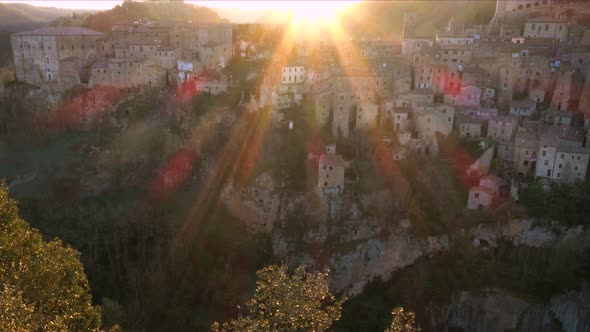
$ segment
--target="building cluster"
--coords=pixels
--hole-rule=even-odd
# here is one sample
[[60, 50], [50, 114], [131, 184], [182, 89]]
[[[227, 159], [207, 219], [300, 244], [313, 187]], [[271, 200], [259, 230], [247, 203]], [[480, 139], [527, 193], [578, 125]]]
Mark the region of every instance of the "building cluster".
[[[286, 108], [301, 101], [304, 95], [312, 101], [319, 124], [330, 128], [333, 135], [347, 137], [355, 131], [381, 127], [393, 131], [392, 156], [397, 161], [412, 155], [435, 155], [438, 151], [438, 137], [452, 134], [493, 143], [495, 156], [508, 170], [502, 181], [484, 181], [478, 187], [478, 197], [470, 197], [469, 207], [488, 207], [500, 191], [497, 184], [515, 183], [514, 179], [534, 178], [571, 183], [586, 180], [590, 149], [590, 28], [584, 18], [590, 14], [590, 7], [579, 2], [519, 1], [498, 1], [494, 18], [486, 25], [467, 27], [451, 18], [445, 30], [432, 35], [417, 35], [420, 17], [413, 13], [405, 13], [402, 44], [383, 40], [343, 41], [330, 46], [320, 42], [298, 42], [289, 56], [278, 56], [270, 73], [263, 84], [262, 103], [276, 109]], [[485, 196], [489, 203], [476, 201]], [[319, 178], [318, 187], [326, 183]]]
[[[50, 27], [11, 35], [11, 42], [17, 79], [36, 85], [50, 84], [60, 91], [65, 91], [77, 85], [90, 87], [101, 86], [112, 86], [124, 89], [129, 89], [144, 86], [160, 87], [170, 82], [175, 83], [187, 80], [200, 74], [206, 69], [218, 69], [224, 67], [233, 55], [232, 26], [227, 24], [165, 24], [157, 22], [136, 22], [127, 24], [113, 26], [109, 34], [78, 27]], [[227, 88], [227, 82], [214, 81], [204, 85], [204, 89], [213, 93], [217, 93]]]
[[[259, 40], [234, 38], [231, 25], [185, 25], [144, 22], [113, 26], [109, 34], [73, 27], [48, 28], [11, 35], [17, 79], [34, 84], [54, 82], [62, 91], [78, 83], [89, 86], [110, 85], [121, 88], [155, 86], [192, 80], [205, 70], [224, 67], [234, 53], [245, 61], [268, 60], [252, 103], [257, 108], [269, 108], [279, 117], [281, 110], [303, 103], [314, 108], [317, 123], [339, 137], [353, 137], [355, 132], [381, 128], [391, 133], [391, 155], [397, 161], [411, 156], [432, 156], [438, 153], [438, 138], [453, 135], [489, 141], [493, 144], [495, 156], [513, 178], [535, 177], [554, 181], [573, 182], [586, 180], [590, 150], [590, 29], [585, 18], [590, 15], [590, 7], [580, 2], [565, 3], [546, 0], [506, 0], [497, 2], [495, 16], [487, 25], [467, 26], [451, 18], [445, 30], [431, 35], [418, 35], [421, 18], [416, 13], [404, 13], [402, 42], [387, 40], [297, 40], [288, 48], [281, 41], [269, 46]], [[318, 187], [338, 192], [344, 189], [344, 160], [331, 148], [320, 158]], [[499, 191], [496, 180], [482, 179], [477, 197], [470, 197], [469, 207], [489, 206]], [[229, 82], [220, 75], [199, 82], [199, 89], [215, 94], [228, 90]], [[258, 27], [251, 25], [246, 30], [257, 31]], [[504, 176], [504, 183], [515, 183]]]

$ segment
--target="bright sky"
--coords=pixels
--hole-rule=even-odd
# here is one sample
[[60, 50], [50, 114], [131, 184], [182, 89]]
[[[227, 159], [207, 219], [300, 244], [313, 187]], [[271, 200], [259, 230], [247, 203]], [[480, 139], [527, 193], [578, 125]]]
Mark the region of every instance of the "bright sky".
[[[312, 8], [318, 5], [321, 7], [328, 7], [336, 9], [343, 8], [354, 1], [185, 1], [185, 2], [213, 8], [226, 8], [254, 10], [282, 9], [291, 10], [303, 7]], [[27, 3], [35, 6], [46, 7], [68, 8], [75, 9], [85, 9], [104, 10], [112, 8], [123, 1], [102, 0], [86, 1], [45, 1], [23, 0], [2, 0], [0, 2]]]

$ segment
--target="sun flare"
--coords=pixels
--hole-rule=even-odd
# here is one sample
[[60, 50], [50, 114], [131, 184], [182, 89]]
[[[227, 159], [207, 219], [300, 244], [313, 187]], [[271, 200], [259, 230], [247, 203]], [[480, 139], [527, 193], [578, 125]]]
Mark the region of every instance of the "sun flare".
[[344, 10], [356, 2], [357, 1], [294, 1], [289, 3], [288, 10], [291, 13], [294, 20], [299, 23], [324, 24], [333, 22]]

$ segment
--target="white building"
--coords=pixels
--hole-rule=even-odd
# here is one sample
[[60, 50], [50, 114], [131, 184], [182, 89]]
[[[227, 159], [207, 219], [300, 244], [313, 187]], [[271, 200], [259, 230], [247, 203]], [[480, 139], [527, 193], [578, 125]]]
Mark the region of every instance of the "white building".
[[588, 149], [583, 146], [584, 132], [581, 128], [577, 128], [566, 126], [548, 126], [542, 129], [541, 138], [535, 172], [535, 176], [542, 177], [558, 181], [570, 183], [584, 180], [586, 175], [590, 153]]

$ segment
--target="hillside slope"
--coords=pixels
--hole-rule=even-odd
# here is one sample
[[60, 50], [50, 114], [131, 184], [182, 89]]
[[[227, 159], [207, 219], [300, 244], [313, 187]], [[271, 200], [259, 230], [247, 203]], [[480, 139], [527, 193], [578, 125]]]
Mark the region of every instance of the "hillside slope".
[[94, 11], [81, 10], [65, 9], [50, 7], [39, 7], [21, 3], [0, 3], [0, 26], [5, 27], [16, 25], [25, 25], [35, 23], [42, 23], [49, 22], [61, 16], [66, 16], [76, 14], [89, 13]]
[[343, 24], [350, 34], [357, 37], [389, 36], [393, 37], [401, 35], [404, 12], [415, 12], [419, 15], [417, 33], [422, 34], [432, 34], [437, 30], [444, 29], [449, 20], [454, 17], [456, 21], [465, 23], [466, 26], [474, 24], [487, 24], [494, 14], [496, 1], [376, 1], [362, 2], [355, 5], [346, 12], [343, 18]]
[[[206, 7], [202, 7], [190, 4], [177, 2], [125, 2], [110, 10], [101, 12], [88, 16], [84, 21], [82, 25], [88, 28], [100, 31], [109, 32], [113, 25], [125, 23], [132, 21], [146, 20], [183, 23], [219, 23], [223, 22], [219, 15], [214, 11]], [[70, 25], [77, 25], [72, 21]]]

